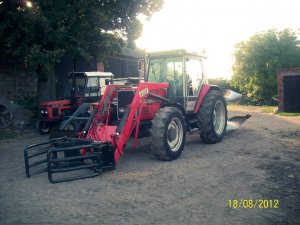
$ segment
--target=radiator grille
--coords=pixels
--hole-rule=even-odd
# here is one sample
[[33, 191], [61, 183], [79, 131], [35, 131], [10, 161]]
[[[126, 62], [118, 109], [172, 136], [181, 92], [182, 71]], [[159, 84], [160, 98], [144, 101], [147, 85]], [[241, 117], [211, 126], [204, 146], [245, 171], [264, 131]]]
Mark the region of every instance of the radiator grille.
[[121, 90], [123, 91], [118, 91], [118, 119], [121, 119], [125, 111], [127, 105], [130, 104], [131, 104], [132, 101], [135, 93], [133, 90]]
[[59, 113], [58, 108], [53, 108], [52, 114], [53, 112], [53, 117], [58, 117], [59, 115]]

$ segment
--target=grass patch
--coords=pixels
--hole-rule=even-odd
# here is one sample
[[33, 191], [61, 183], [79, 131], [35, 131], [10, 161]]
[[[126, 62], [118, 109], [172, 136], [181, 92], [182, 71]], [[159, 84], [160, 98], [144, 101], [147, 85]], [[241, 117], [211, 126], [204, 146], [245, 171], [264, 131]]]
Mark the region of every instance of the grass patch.
[[236, 109], [248, 107], [245, 105], [241, 105], [229, 103], [228, 105], [227, 103], [227, 108], [229, 109], [233, 109], [231, 110]]
[[0, 140], [8, 139], [12, 139], [16, 137], [17, 137], [18, 134], [14, 131], [10, 130], [4, 130], [0, 129]]
[[278, 107], [276, 106], [262, 106], [262, 112], [265, 113], [273, 113], [277, 111]]
[[283, 116], [295, 117], [300, 116], [300, 113], [285, 112], [277, 112], [276, 115]]
[[230, 110], [235, 111], [233, 110], [241, 111], [250, 112], [248, 113], [255, 112], [266, 113], [270, 113], [275, 115], [292, 117], [296, 117], [300, 116], [300, 113], [284, 112], [277, 112], [278, 107], [276, 106], [260, 106], [242, 105], [232, 104], [228, 104], [227, 106], [228, 110]]

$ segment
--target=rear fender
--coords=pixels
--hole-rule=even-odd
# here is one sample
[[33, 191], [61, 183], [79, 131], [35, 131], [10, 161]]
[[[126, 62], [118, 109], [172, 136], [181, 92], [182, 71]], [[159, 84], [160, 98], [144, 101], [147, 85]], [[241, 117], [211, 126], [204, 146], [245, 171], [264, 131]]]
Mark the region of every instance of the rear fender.
[[194, 113], [198, 113], [199, 110], [204, 97], [205, 97], [205, 96], [208, 92], [210, 90], [217, 90], [221, 91], [221, 90], [218, 86], [206, 84], [204, 84], [203, 86], [202, 84], [201, 90], [200, 90], [198, 98], [195, 106]]

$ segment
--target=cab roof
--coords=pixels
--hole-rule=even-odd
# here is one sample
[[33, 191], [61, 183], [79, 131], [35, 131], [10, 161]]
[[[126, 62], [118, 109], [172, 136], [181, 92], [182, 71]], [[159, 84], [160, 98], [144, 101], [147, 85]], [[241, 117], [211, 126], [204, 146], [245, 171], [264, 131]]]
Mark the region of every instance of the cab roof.
[[[114, 77], [114, 75], [110, 72], [105, 72], [98, 71], [94, 72], [75, 72], [74, 71], [74, 75], [81, 75], [85, 76], [83, 75], [90, 77], [96, 76], [103, 77]], [[71, 72], [67, 75], [71, 76], [73, 73], [73, 72]]]
[[183, 49], [180, 49], [176, 50], [161, 51], [153, 52], [149, 52], [148, 55], [151, 58], [167, 57], [170, 56], [182, 56], [184, 55], [192, 57], [198, 57], [205, 58], [205, 56], [201, 54], [196, 52], [190, 51]]

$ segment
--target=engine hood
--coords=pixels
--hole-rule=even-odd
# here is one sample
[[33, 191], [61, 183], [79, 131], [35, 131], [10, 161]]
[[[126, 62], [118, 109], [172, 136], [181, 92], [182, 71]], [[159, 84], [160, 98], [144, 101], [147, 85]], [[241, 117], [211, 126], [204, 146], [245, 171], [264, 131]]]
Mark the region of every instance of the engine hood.
[[54, 101], [42, 102], [40, 105], [40, 107], [53, 107], [64, 106], [69, 105], [71, 104], [71, 100], [56, 100]]

